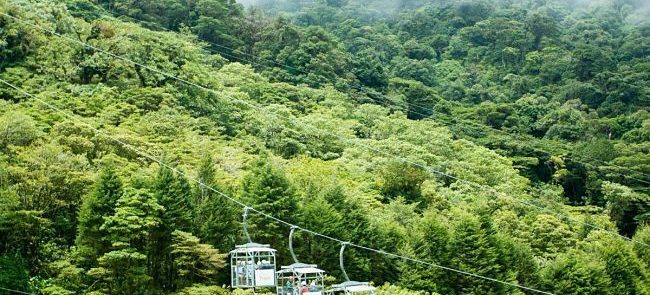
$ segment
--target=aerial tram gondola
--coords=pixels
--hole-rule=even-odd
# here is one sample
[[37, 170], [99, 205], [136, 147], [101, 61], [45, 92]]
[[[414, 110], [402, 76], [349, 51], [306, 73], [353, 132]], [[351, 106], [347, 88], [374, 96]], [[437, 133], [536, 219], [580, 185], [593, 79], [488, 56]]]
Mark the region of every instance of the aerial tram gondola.
[[339, 260], [341, 270], [344, 277], [346, 281], [342, 283], [338, 284], [334, 284], [331, 289], [327, 291], [326, 295], [376, 295], [376, 288], [372, 286], [367, 282], [351, 281], [348, 276], [345, 270], [344, 263], [344, 251], [349, 242], [343, 242], [341, 247]]
[[300, 228], [292, 225], [289, 237], [289, 249], [294, 263], [287, 266], [281, 266], [281, 269], [277, 273], [277, 295], [324, 295], [324, 283], [325, 271], [320, 269], [314, 264], [307, 264], [299, 262], [293, 250], [293, 237], [295, 230]]
[[243, 215], [243, 230], [247, 240], [247, 244], [238, 245], [230, 253], [231, 279], [231, 287], [245, 289], [268, 288], [272, 288], [276, 287], [276, 279], [275, 275], [276, 265], [276, 250], [272, 248], [267, 244], [261, 244], [252, 242], [247, 229], [247, 220], [248, 212], [251, 208], [245, 207]]

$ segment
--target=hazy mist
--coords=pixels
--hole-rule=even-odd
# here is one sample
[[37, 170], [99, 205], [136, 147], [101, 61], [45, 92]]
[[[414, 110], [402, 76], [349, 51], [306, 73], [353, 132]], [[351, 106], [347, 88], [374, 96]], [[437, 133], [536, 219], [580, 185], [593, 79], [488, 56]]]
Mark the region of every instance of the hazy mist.
[[[548, 0], [544, 1], [524, 0], [504, 0], [500, 1], [490, 0], [348, 0], [348, 6], [362, 6], [368, 9], [369, 14], [374, 12], [386, 15], [398, 12], [403, 9], [413, 9], [425, 5], [447, 5], [455, 3], [465, 3], [475, 1], [479, 1], [491, 3], [498, 5], [514, 6], [519, 5], [526, 7], [531, 7], [540, 2], [553, 3], [559, 5], [572, 7], [574, 11], [596, 11], [603, 7], [612, 6], [624, 13], [628, 15], [627, 20], [633, 23], [643, 22], [650, 19], [650, 0]], [[237, 0], [237, 2], [242, 4], [247, 7], [254, 6], [258, 6], [271, 9], [276, 12], [296, 11], [305, 6], [313, 6], [317, 2], [324, 2], [317, 0]]]
[[237, 2], [242, 4], [245, 6], [256, 6], [262, 4], [267, 4], [268, 2], [272, 2], [272, 0], [237, 0]]

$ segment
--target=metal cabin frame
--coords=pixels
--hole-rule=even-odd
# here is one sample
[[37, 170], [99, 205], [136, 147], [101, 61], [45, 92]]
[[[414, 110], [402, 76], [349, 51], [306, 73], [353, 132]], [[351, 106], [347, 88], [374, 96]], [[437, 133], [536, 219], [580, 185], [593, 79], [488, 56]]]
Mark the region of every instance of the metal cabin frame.
[[347, 281], [340, 284], [336, 284], [332, 285], [332, 289], [329, 290], [325, 293], [328, 295], [340, 295], [338, 294], [345, 295], [352, 294], [359, 295], [363, 294], [364, 295], [376, 295], [376, 288], [368, 284], [370, 283], [364, 282], [351, 281]]
[[[317, 266], [303, 263], [295, 263], [288, 266], [282, 266], [280, 270], [277, 273], [278, 280], [277, 289], [277, 295], [324, 295], [324, 283], [325, 271], [317, 268]], [[299, 291], [303, 282], [304, 282], [308, 291], [301, 294]]]
[[253, 243], [247, 230], [247, 220], [248, 212], [251, 208], [245, 207], [243, 215], [243, 230], [248, 243], [242, 245], [238, 245], [230, 252], [231, 284], [231, 288], [270, 288], [276, 286], [276, 250], [272, 248], [267, 244], [263, 244]]
[[[288, 266], [282, 266], [280, 270], [277, 273], [278, 281], [276, 291], [276, 295], [324, 295], [324, 283], [325, 271], [317, 268], [317, 265], [311, 264], [300, 263], [295, 254], [293, 247], [293, 236], [296, 230], [300, 228], [296, 226], [292, 226], [289, 236], [289, 249], [294, 263]], [[308, 290], [307, 292], [299, 293], [303, 283]]]
[[236, 249], [230, 252], [231, 278], [231, 287], [236, 288], [248, 288], [271, 287], [275, 287], [276, 277], [275, 279], [276, 259], [276, 250], [271, 248], [267, 245], [252, 243], [236, 246]]

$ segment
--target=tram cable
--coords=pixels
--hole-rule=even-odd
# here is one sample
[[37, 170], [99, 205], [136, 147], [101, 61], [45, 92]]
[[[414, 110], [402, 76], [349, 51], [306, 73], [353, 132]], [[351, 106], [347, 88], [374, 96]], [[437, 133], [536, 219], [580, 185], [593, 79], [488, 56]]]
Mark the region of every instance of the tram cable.
[[[239, 54], [251, 57], [251, 59], [246, 59], [232, 54], [210, 48], [206, 48], [209, 52], [233, 58], [249, 64], [267, 68], [273, 68], [258, 61], [262, 58], [253, 54], [247, 53], [237, 49], [206, 40], [198, 39], [202, 42]], [[461, 119], [464, 123], [486, 129], [490, 129], [494, 132], [510, 136], [514, 138], [518, 137], [523, 141], [539, 141], [540, 139], [527, 134], [509, 132], [488, 125], [465, 119]], [[177, 33], [174, 31], [166, 28], [159, 24], [141, 20], [128, 16], [122, 15], [116, 16], [110, 12], [106, 12], [111, 14], [114, 18], [121, 21], [121, 17], [139, 24], [145, 25], [148, 27], [153, 26], [165, 32]], [[649, 177], [650, 174], [640, 171], [608, 162], [586, 155], [578, 155], [581, 157], [598, 162], [607, 166], [615, 167], [626, 171]], [[266, 60], [277, 66], [295, 71], [305, 75], [311, 74], [308, 71], [272, 60]], [[387, 101], [368, 96], [372, 100], [381, 104], [388, 108], [401, 107], [394, 103], [392, 105]], [[591, 167], [602, 171], [601, 167], [567, 156], [562, 157]], [[650, 184], [650, 181], [643, 180], [620, 172], [613, 172], [618, 175], [646, 184]], [[404, 102], [405, 105], [414, 107], [420, 110], [429, 108], [415, 103]], [[532, 147], [533, 151], [541, 152], [547, 155], [553, 155], [553, 153], [537, 147]], [[350, 85], [351, 88], [360, 91], [366, 91], [365, 87], [354, 85]], [[427, 117], [429, 115], [413, 110], [408, 111], [423, 117]], [[444, 121], [440, 116], [436, 116], [435, 119]], [[444, 115], [434, 109], [432, 112]], [[304, 77], [307, 81], [313, 82], [308, 77]], [[459, 126], [460, 124], [451, 122], [450, 124]], [[563, 146], [568, 151], [568, 147]], [[563, 145], [563, 143], [557, 142]]]
[[[396, 154], [378, 149], [369, 145], [317, 127], [307, 123], [301, 124], [318, 132], [326, 133], [341, 140], [358, 146], [384, 156], [393, 158], [403, 163], [415, 166], [430, 172], [458, 182], [463, 183], [482, 191], [488, 192], [496, 196], [511, 200], [533, 208], [542, 212], [546, 212], [562, 219], [586, 226], [590, 228], [602, 231], [611, 235], [650, 248], [650, 244], [645, 243], [593, 224], [580, 220], [568, 215], [518, 198], [514, 198], [491, 187], [469, 180], [467, 180], [419, 163]], [[173, 75], [163, 71], [144, 64], [133, 61], [128, 58], [105, 50], [76, 39], [71, 38], [33, 23], [21, 19], [0, 11], [0, 14], [19, 22], [88, 48], [142, 68], [146, 69], [164, 76], [168, 78], [219, 96], [226, 97], [239, 102], [250, 107], [291, 122], [296, 122], [291, 117], [268, 110], [254, 103], [219, 93], [215, 90], [188, 80]], [[292, 225], [270, 215], [266, 216], [288, 226]], [[314, 232], [310, 232], [318, 237], [321, 234]], [[246, 207], [244, 203], [239, 202], [241, 207]], [[260, 211], [252, 210], [258, 213]]]
[[156, 163], [162, 167], [169, 169], [174, 172], [185, 177], [189, 180], [196, 183], [200, 186], [207, 189], [236, 204], [248, 211], [254, 212], [289, 227], [298, 227], [300, 230], [341, 244], [346, 243], [351, 247], [357, 248], [387, 256], [398, 258], [408, 261], [452, 272], [514, 287], [520, 289], [543, 294], [553, 295], [553, 293], [485, 276], [421, 260], [357, 244], [352, 243], [311, 230], [299, 227], [293, 224], [266, 213], [237, 200], [229, 195], [214, 188], [191, 176], [180, 170], [165, 163], [156, 157], [133, 146], [95, 127], [81, 119], [46, 101], [38, 97], [7, 81], [0, 78], [0, 82], [9, 87], [33, 99], [51, 109], [61, 114], [69, 120], [80, 124], [92, 130], [97, 134], [105, 137], [115, 142]]
[[[541, 141], [541, 139], [526, 134], [516, 133], [512, 133], [470, 120], [460, 119], [467, 124], [476, 126], [473, 130], [486, 129], [496, 133], [502, 134], [510, 137], [518, 141]], [[597, 162], [624, 170], [645, 176], [650, 177], [649, 175], [642, 172], [606, 162], [586, 155], [578, 155]], [[570, 157], [565, 155], [561, 158], [568, 160], [587, 166], [591, 167], [604, 173], [606, 173], [601, 166], [597, 166], [593, 164], [580, 160], [576, 159], [576, 157]], [[650, 184], [650, 182], [621, 172], [614, 172], [612, 173], [644, 184]], [[435, 119], [446, 123], [450, 125], [458, 126], [464, 129], [466, 128], [460, 124], [451, 122], [453, 119], [437, 116]], [[544, 154], [548, 156], [553, 156], [554, 153], [536, 146], [532, 146], [530, 150]], [[638, 188], [630, 188], [633, 190], [642, 190]], [[560, 142], [552, 141], [556, 144]], [[564, 149], [567, 147], [563, 146], [561, 147]]]
[[[540, 139], [534, 137], [526, 134], [512, 133], [495, 128], [491, 126], [468, 120], [463, 119], [462, 121], [469, 125], [473, 125], [478, 128], [489, 129], [495, 132], [513, 137], [519, 137], [523, 140], [528, 140], [539, 141]], [[271, 68], [270, 66], [249, 59], [245, 59], [238, 56], [214, 49], [206, 48], [209, 52], [232, 58], [249, 64], [267, 68]], [[113, 15], [113, 18], [120, 21], [124, 18], [147, 27], [153, 26], [165, 32], [170, 32], [175, 33], [175, 31], [165, 28], [158, 24], [141, 20], [131, 17], [122, 15], [118, 16]], [[581, 156], [600, 163], [635, 173], [650, 177], [649, 175], [642, 172], [625, 167], [610, 163], [591, 157], [582, 154]], [[205, 40], [199, 41], [215, 46], [258, 59], [260, 57], [227, 46]], [[602, 171], [602, 167], [598, 166], [565, 155], [561, 157], [593, 168]], [[650, 184], [650, 182], [621, 172], [613, 172], [614, 174], [622, 176], [624, 178], [634, 180], [641, 183]], [[307, 71], [271, 60], [269, 61], [278, 66], [297, 71], [303, 74], [308, 75]], [[467, 128], [458, 123], [450, 122], [452, 121], [436, 115], [435, 120], [447, 123], [445, 126], [453, 125], [465, 129]], [[368, 96], [372, 100], [381, 104], [390, 109], [394, 107], [401, 107], [396, 104], [391, 104], [387, 101]], [[552, 152], [536, 147], [532, 147], [531, 150], [542, 153], [548, 156], [553, 156]], [[408, 106], [414, 106], [419, 109], [425, 109], [427, 108], [413, 103], [403, 102]], [[423, 117], [428, 117], [429, 115], [416, 111], [410, 110], [408, 111]], [[350, 85], [351, 88], [361, 91], [365, 91], [363, 87], [354, 85]], [[306, 80], [313, 82], [309, 78], [305, 77]], [[640, 190], [637, 188], [630, 188], [633, 190]], [[442, 113], [431, 110], [438, 114]], [[562, 147], [568, 150], [568, 147]]]
[[33, 295], [33, 293], [26, 292], [18, 290], [8, 288], [0, 287], [0, 290], [2, 290], [13, 293], [20, 294]]

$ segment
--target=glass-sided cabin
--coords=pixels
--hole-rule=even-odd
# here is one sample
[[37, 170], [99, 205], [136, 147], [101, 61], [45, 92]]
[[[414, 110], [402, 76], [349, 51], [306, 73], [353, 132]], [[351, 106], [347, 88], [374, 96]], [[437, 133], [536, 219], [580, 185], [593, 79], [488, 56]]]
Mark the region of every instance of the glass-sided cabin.
[[370, 283], [364, 282], [349, 281], [340, 284], [336, 284], [332, 285], [332, 289], [327, 291], [327, 295], [376, 295], [376, 288], [368, 284]]
[[242, 245], [237, 245], [235, 249], [230, 252], [231, 278], [231, 284], [232, 288], [252, 288], [275, 287], [276, 283], [275, 270], [276, 272], [276, 250], [265, 244], [250, 243]]
[[[277, 273], [278, 280], [277, 289], [277, 295], [324, 295], [324, 283], [325, 271], [318, 269], [316, 265], [300, 263], [295, 263], [288, 266], [282, 266], [280, 270]], [[300, 293], [300, 289], [304, 287], [308, 291], [306, 292]]]

